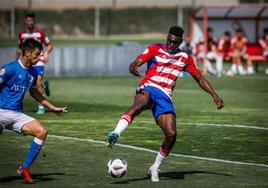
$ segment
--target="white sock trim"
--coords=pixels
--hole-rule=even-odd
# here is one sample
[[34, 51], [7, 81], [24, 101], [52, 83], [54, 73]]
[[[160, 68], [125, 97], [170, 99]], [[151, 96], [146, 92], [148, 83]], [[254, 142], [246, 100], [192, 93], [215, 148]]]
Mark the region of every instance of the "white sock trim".
[[153, 165], [153, 167], [159, 169], [161, 164], [164, 162], [167, 157], [164, 156], [159, 152], [156, 157], [155, 161]]
[[38, 139], [36, 136], [33, 141], [37, 144], [39, 145], [43, 145], [43, 142], [45, 141]]
[[127, 120], [125, 119], [120, 119], [117, 125], [115, 130], [113, 130], [119, 134], [119, 136], [120, 136], [122, 132], [126, 130], [129, 124]]

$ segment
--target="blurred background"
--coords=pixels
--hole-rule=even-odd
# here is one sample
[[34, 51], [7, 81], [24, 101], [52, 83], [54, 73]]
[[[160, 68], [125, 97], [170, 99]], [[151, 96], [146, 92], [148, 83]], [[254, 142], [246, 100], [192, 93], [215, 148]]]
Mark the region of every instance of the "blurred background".
[[[127, 148], [115, 147], [111, 150], [98, 143], [106, 142], [108, 132], [113, 129], [124, 111], [132, 104], [135, 92], [140, 79], [129, 74], [128, 65], [151, 43], [164, 43], [170, 26], [177, 25], [184, 27], [184, 47], [196, 60], [198, 66], [225, 103], [223, 110], [217, 110], [210, 96], [200, 88], [196, 82], [185, 72], [179, 76], [186, 77], [179, 80], [173, 93], [173, 100], [177, 115], [178, 135], [176, 144], [172, 151], [173, 155], [166, 161], [160, 174], [161, 180], [159, 184], [154, 184], [154, 188], [161, 187], [196, 187], [201, 188], [230, 187], [245, 188], [268, 187], [268, 89], [267, 85], [268, 75], [268, 29], [266, 39], [263, 32], [268, 26], [268, 0], [127, 0], [0, 0], [0, 66], [14, 60], [18, 43], [19, 32], [25, 29], [25, 14], [30, 11], [35, 13], [36, 26], [42, 29], [51, 41], [53, 48], [46, 63], [45, 80], [49, 80], [51, 90], [50, 101], [59, 106], [68, 106], [68, 114], [63, 117], [58, 117], [48, 110], [43, 116], [36, 113], [37, 103], [27, 95], [24, 104], [26, 113], [41, 121], [49, 130], [49, 138], [33, 168], [33, 174], [41, 187], [153, 187], [145, 172], [155, 157], [155, 153], [147, 153], [146, 148], [157, 152], [163, 136], [161, 130], [157, 127], [149, 110], [141, 114], [134, 120], [133, 125], [120, 138], [119, 143], [144, 148], [143, 152]], [[18, 136], [6, 131], [0, 137], [0, 187], [25, 187], [21, 179], [14, 174], [19, 165], [16, 161], [23, 159], [31, 138]], [[231, 40], [236, 39], [237, 29], [241, 30], [248, 43], [241, 44], [253, 64], [254, 72], [249, 76], [247, 59], [242, 59], [243, 71], [237, 70], [231, 55]], [[127, 176], [122, 179], [112, 179], [106, 172], [107, 161], [116, 156], [124, 157], [129, 165]], [[219, 59], [223, 60], [222, 72], [217, 72], [218, 64]], [[213, 51], [214, 57], [208, 64], [208, 53]], [[260, 39], [266, 44], [266, 48], [261, 46]], [[228, 31], [228, 37], [222, 36]], [[146, 69], [145, 64], [142, 71]]]
[[[250, 43], [257, 44], [259, 39], [263, 34], [263, 29], [268, 26], [268, 15], [267, 0], [252, 1], [248, 0], [228, 0], [224, 1], [208, 0], [146, 0], [75, 0], [0, 0], [0, 65], [10, 61], [14, 58], [15, 48], [17, 45], [19, 31], [25, 28], [25, 12], [33, 11], [36, 15], [36, 26], [41, 28], [45, 32], [52, 42], [54, 49], [50, 55], [47, 66], [46, 75], [52, 76], [73, 75], [128, 75], [128, 65], [149, 43], [164, 42], [169, 27], [173, 25], [181, 25], [185, 30], [185, 36], [190, 35], [191, 41], [196, 44], [202, 40], [205, 31], [208, 26], [214, 28], [214, 36], [218, 41], [225, 30], [229, 30], [233, 36], [236, 29], [241, 27]], [[257, 55], [263, 55], [260, 48]]]

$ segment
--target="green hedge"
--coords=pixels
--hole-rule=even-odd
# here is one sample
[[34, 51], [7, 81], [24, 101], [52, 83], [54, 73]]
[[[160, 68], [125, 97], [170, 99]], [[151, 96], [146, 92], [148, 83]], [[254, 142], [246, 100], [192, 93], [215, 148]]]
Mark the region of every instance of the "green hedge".
[[[127, 34], [138, 34], [154, 32], [155, 33], [166, 33], [169, 27], [169, 26], [177, 24], [177, 8], [132, 8], [128, 9], [100, 9], [100, 31], [102, 35]], [[44, 29], [50, 36], [55, 35], [55, 25], [59, 26], [63, 35], [70, 35], [74, 34], [74, 28], [78, 28], [82, 33], [94, 35], [94, 9], [79, 10], [75, 9], [69, 9], [61, 11], [43, 10], [35, 11], [36, 15], [37, 25]], [[23, 9], [16, 9], [16, 33], [24, 27], [24, 16], [27, 10]], [[1, 33], [5, 33], [10, 29], [3, 30], [3, 25], [9, 26], [10, 20], [8, 11], [2, 12], [0, 14], [0, 19]], [[191, 10], [189, 9], [184, 9], [184, 28], [188, 31], [188, 23]]]

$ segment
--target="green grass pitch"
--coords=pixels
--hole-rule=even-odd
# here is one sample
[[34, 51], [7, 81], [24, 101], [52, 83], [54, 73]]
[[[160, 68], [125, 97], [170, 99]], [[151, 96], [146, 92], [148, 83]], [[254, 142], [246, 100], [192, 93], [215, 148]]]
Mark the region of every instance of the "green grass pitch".
[[[116, 146], [112, 149], [106, 148], [104, 144], [94, 143], [86, 140], [105, 141], [108, 132], [114, 128], [121, 115], [131, 105], [137, 84], [139, 80], [133, 77], [100, 77], [78, 78], [49, 78], [52, 91], [50, 101], [59, 106], [68, 106], [69, 112], [64, 116], [60, 117], [50, 112], [41, 117], [34, 114], [36, 103], [27, 95], [25, 102], [25, 112], [40, 120], [49, 130], [49, 136], [39, 156], [31, 168], [33, 176], [37, 182], [31, 187], [168, 187], [237, 187], [241, 188], [248, 187], [268, 187], [268, 77], [261, 73], [251, 77], [225, 77], [221, 78], [207, 77], [218, 93], [225, 101], [226, 107], [218, 111], [210, 96], [201, 90], [194, 80], [190, 78], [179, 79], [173, 95], [173, 99], [177, 114], [177, 124], [178, 138], [171, 153], [241, 162], [244, 164], [237, 164], [174, 156], [170, 156], [162, 166], [160, 174], [160, 183], [152, 184], [146, 175], [148, 168], [154, 160], [156, 154], [154, 153]], [[25, 137], [6, 131], [0, 137], [0, 187], [28, 187], [20, 177], [16, 176], [16, 169], [24, 159], [32, 137]], [[162, 132], [155, 124], [150, 111], [146, 111], [135, 119], [133, 123], [129, 128], [119, 139], [119, 143], [153, 150], [157, 151], [163, 138]], [[128, 163], [128, 171], [126, 177], [115, 179], [109, 176], [106, 170], [106, 165], [109, 160], [117, 156], [123, 157]], [[55, 136], [71, 137], [81, 140], [59, 138]], [[243, 163], [255, 163], [251, 166]], [[267, 166], [257, 166], [262, 163]], [[228, 125], [238, 125], [237, 127]]]

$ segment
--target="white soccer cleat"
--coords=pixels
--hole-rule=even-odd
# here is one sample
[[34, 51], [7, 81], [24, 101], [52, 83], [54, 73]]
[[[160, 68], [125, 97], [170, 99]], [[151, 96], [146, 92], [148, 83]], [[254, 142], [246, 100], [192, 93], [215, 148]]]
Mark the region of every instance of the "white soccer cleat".
[[151, 166], [148, 171], [148, 175], [151, 176], [151, 181], [154, 182], [159, 182], [159, 172], [160, 170], [152, 166]]

